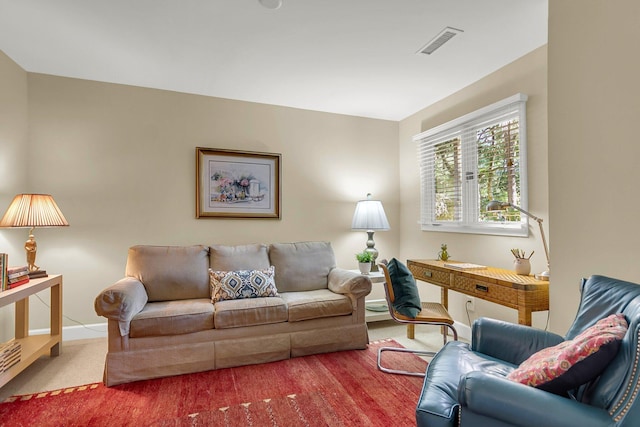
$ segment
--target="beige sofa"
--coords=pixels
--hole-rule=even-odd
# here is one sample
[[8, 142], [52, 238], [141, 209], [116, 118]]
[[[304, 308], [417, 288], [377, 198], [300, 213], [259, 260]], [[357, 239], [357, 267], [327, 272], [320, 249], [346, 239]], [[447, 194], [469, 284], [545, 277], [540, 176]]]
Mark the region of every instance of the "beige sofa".
[[[369, 277], [336, 267], [334, 252], [328, 242], [300, 242], [235, 246], [134, 246], [129, 249], [125, 277], [101, 292], [95, 299], [95, 311], [108, 319], [108, 349], [103, 380], [107, 386], [145, 379], [251, 364], [263, 363], [312, 354], [351, 349], [365, 349], [368, 341], [363, 298], [372, 290]], [[275, 284], [278, 296], [229, 299], [212, 302], [210, 271], [236, 272], [240, 270], [264, 270], [275, 267]]]

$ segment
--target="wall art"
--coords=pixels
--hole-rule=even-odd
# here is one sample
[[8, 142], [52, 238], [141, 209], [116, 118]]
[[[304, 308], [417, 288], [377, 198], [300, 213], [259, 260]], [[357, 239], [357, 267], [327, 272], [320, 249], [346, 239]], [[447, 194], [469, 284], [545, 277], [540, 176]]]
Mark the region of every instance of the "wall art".
[[196, 218], [212, 217], [239, 218], [280, 218], [281, 214], [281, 154], [239, 151], [197, 147], [196, 152]]

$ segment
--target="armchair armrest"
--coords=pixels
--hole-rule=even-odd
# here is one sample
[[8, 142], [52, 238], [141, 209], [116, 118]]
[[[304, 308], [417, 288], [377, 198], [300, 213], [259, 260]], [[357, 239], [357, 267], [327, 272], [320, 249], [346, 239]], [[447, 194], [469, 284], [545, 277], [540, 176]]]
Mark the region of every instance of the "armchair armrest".
[[127, 277], [120, 280], [111, 286], [103, 290], [96, 298], [94, 302], [94, 307], [97, 314], [105, 317], [110, 320], [114, 320], [119, 322], [120, 332], [123, 337], [129, 334], [129, 323], [134, 316], [141, 311], [148, 301], [148, 297], [144, 285], [138, 280], [132, 277]]
[[498, 420], [505, 424], [512, 425], [537, 427], [541, 426], [550, 427], [593, 427], [614, 426], [613, 421], [606, 410], [588, 405], [528, 386], [514, 382], [502, 377], [477, 371], [473, 371], [461, 377], [458, 392], [458, 399], [462, 407], [461, 426], [465, 419], [465, 411], [469, 411], [482, 416]]
[[528, 326], [515, 324], [488, 318], [481, 318], [475, 321], [472, 330], [472, 350], [488, 355], [513, 364], [518, 365], [541, 349], [556, 345], [564, 341], [563, 337], [553, 333]]
[[335, 268], [330, 271], [328, 278], [328, 287], [332, 292], [342, 294], [350, 294], [356, 299], [367, 296], [371, 291], [372, 285], [371, 279], [367, 276], [359, 274], [355, 272], [340, 268]]

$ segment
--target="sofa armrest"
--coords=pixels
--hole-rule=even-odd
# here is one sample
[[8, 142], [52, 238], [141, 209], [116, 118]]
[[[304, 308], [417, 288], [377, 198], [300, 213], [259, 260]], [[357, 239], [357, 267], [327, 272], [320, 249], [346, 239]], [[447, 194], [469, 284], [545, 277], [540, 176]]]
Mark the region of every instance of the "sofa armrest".
[[[557, 395], [515, 382], [499, 376], [477, 371], [473, 371], [461, 377], [458, 390], [458, 400], [461, 405], [461, 426], [465, 425], [465, 412], [469, 411], [482, 417], [486, 417], [500, 421], [500, 425], [512, 425], [536, 427], [540, 426], [551, 427], [593, 427], [615, 425], [606, 410], [597, 407], [591, 406]], [[466, 419], [474, 419], [470, 413]], [[466, 426], [475, 424], [471, 422]]]
[[127, 277], [120, 280], [111, 286], [103, 290], [96, 298], [94, 302], [94, 307], [97, 314], [111, 320], [119, 321], [120, 332], [122, 336], [128, 335], [130, 322], [135, 315], [141, 311], [146, 304], [148, 300], [147, 292], [143, 284], [138, 280], [132, 277]]
[[549, 332], [524, 325], [520, 325], [489, 318], [480, 318], [475, 321], [472, 330], [472, 350], [497, 358], [516, 365], [520, 364], [533, 354], [544, 348], [556, 345], [564, 341], [562, 336]]
[[356, 300], [357, 298], [364, 297], [370, 293], [372, 288], [372, 283], [369, 277], [355, 272], [340, 268], [335, 268], [330, 271], [328, 278], [328, 287], [332, 292], [342, 294], [352, 294]]

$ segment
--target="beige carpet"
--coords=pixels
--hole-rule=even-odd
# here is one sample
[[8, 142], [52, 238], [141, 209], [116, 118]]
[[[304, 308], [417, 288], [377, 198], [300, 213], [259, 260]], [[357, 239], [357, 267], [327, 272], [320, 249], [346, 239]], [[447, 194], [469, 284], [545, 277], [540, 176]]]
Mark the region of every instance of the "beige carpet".
[[[20, 395], [53, 390], [91, 383], [100, 382], [102, 378], [105, 357], [107, 350], [106, 338], [62, 342], [61, 353], [58, 357], [41, 357], [23, 372], [0, 389], [0, 402], [13, 395]], [[439, 332], [439, 328], [426, 326], [416, 328], [415, 340], [406, 339], [406, 327], [391, 321], [369, 322], [369, 337], [371, 342], [387, 338], [391, 338], [407, 348], [426, 349], [436, 351], [442, 346], [442, 337]]]

